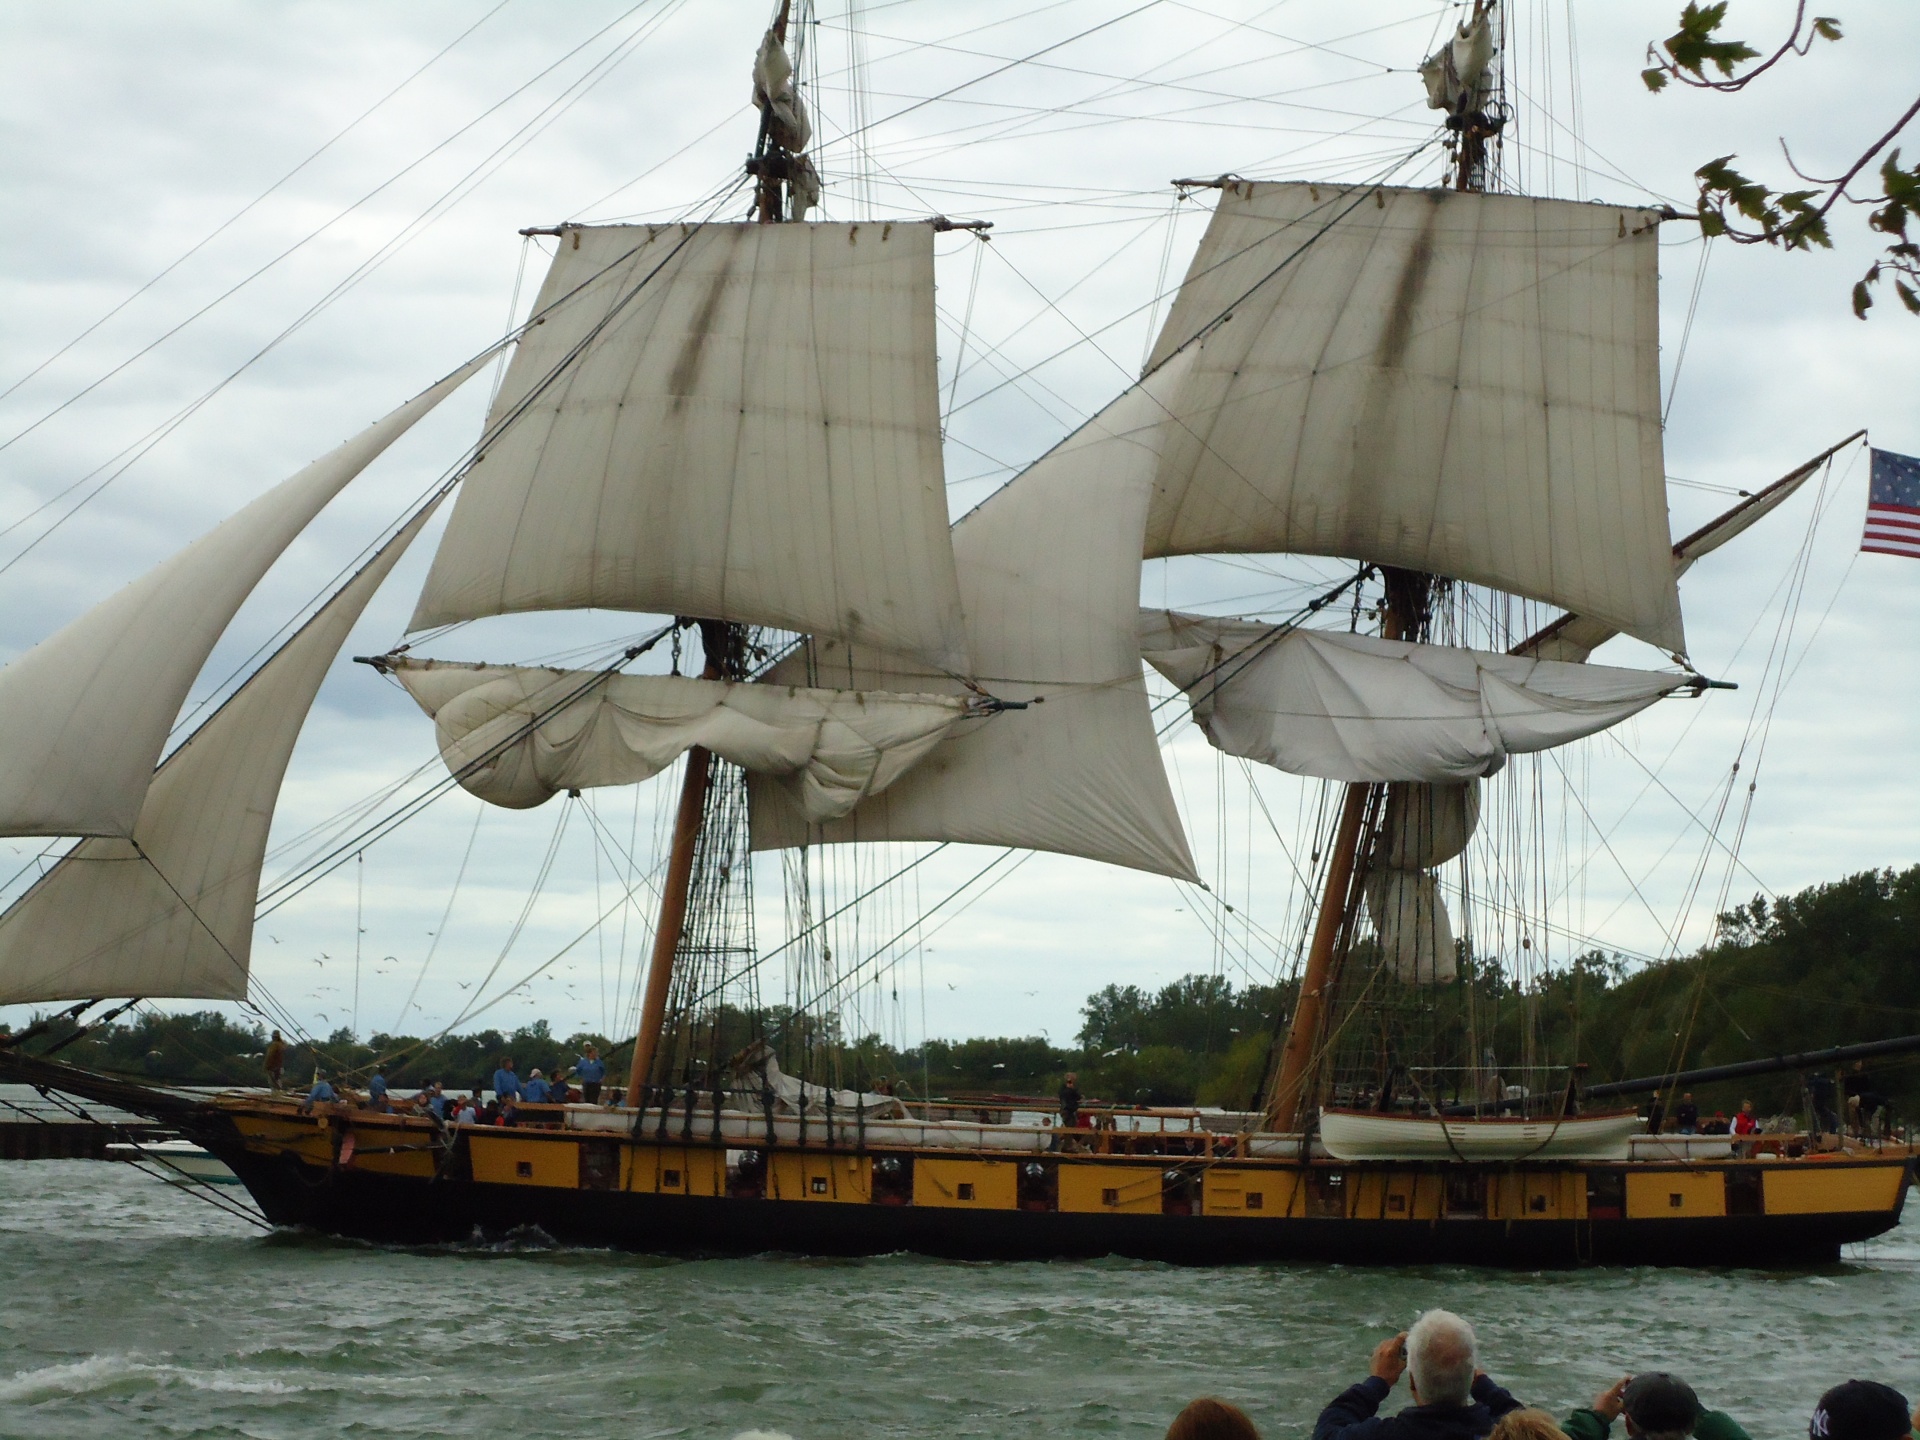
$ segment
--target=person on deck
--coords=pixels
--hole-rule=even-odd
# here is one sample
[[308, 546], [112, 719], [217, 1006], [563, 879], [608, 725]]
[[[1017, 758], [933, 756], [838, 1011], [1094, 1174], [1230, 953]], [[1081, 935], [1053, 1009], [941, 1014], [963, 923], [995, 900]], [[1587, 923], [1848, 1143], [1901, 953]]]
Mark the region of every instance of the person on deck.
[[1699, 1132], [1699, 1112], [1691, 1092], [1686, 1092], [1674, 1112], [1677, 1131], [1683, 1135], [1692, 1135]]
[[574, 1078], [580, 1082], [584, 1101], [589, 1104], [599, 1104], [600, 1089], [606, 1074], [606, 1064], [599, 1057], [596, 1047], [591, 1043], [584, 1045], [573, 1069]]
[[1743, 1100], [1739, 1110], [1733, 1118], [1731, 1124], [1731, 1134], [1740, 1137], [1750, 1136], [1758, 1131], [1758, 1120], [1754, 1113], [1754, 1106], [1752, 1100]]
[[382, 1112], [390, 1112], [392, 1107], [389, 1102], [388, 1083], [383, 1074], [383, 1067], [376, 1064], [367, 1084], [367, 1096], [368, 1108]]
[[550, 1101], [550, 1087], [540, 1068], [536, 1067], [531, 1072], [523, 1088], [520, 1099], [529, 1104], [544, 1104]]
[[1613, 1418], [1625, 1415], [1627, 1435], [1635, 1440], [1686, 1440], [1690, 1435], [1700, 1440], [1751, 1440], [1744, 1428], [1724, 1412], [1704, 1410], [1690, 1385], [1663, 1371], [1624, 1377], [1595, 1398], [1591, 1407], [1574, 1411], [1562, 1427], [1571, 1440], [1606, 1440]]
[[263, 1056], [263, 1067], [273, 1091], [281, 1090], [287, 1048], [280, 1032], [274, 1028]]
[[[1483, 1440], [1501, 1416], [1520, 1408], [1520, 1402], [1476, 1368], [1477, 1340], [1470, 1324], [1457, 1315], [1436, 1308], [1421, 1315], [1410, 1329], [1381, 1342], [1372, 1353], [1369, 1377], [1348, 1388], [1321, 1412], [1313, 1430], [1313, 1440]], [[1406, 1371], [1415, 1404], [1394, 1416], [1380, 1417], [1376, 1412]]]
[[1904, 1395], [1890, 1386], [1872, 1381], [1850, 1380], [1827, 1390], [1818, 1401], [1808, 1425], [1809, 1440], [1902, 1440], [1912, 1434], [1915, 1421]]
[[463, 1125], [473, 1125], [481, 1123], [481, 1112], [472, 1095], [466, 1095], [460, 1100], [456, 1118], [457, 1123]]
[[443, 1083], [433, 1079], [416, 1099], [416, 1103], [435, 1119], [444, 1122], [447, 1117], [448, 1100], [444, 1093]]
[[1065, 1129], [1075, 1129], [1079, 1127], [1079, 1112], [1082, 1102], [1082, 1097], [1077, 1085], [1077, 1074], [1069, 1071], [1064, 1077], [1058, 1093], [1061, 1127]]
[[515, 1072], [513, 1058], [509, 1056], [503, 1056], [498, 1067], [493, 1074], [491, 1087], [497, 1100], [503, 1100], [510, 1096], [518, 1099], [522, 1086]]
[[498, 1111], [491, 1123], [503, 1127], [518, 1127], [521, 1122], [516, 1099], [509, 1095], [498, 1102]]
[[332, 1103], [338, 1100], [338, 1094], [324, 1074], [317, 1074], [314, 1084], [301, 1104], [300, 1109], [302, 1114], [312, 1113], [316, 1105], [323, 1103]]

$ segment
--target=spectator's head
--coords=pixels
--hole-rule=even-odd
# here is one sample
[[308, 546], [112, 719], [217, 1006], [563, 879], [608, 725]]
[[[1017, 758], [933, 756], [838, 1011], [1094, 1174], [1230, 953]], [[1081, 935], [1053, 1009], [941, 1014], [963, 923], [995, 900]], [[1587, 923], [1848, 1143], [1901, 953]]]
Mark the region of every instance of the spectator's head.
[[1687, 1383], [1665, 1372], [1649, 1372], [1635, 1376], [1623, 1392], [1622, 1403], [1629, 1434], [1649, 1440], [1684, 1440], [1691, 1435], [1700, 1413], [1700, 1406], [1696, 1394]]
[[1077, 1073], [1073, 1072], [1067, 1072], [1064, 1077], [1064, 1083], [1068, 1085], [1077, 1085]]
[[1539, 1409], [1519, 1408], [1508, 1412], [1497, 1421], [1487, 1440], [1568, 1440], [1551, 1415]]
[[513, 1057], [506, 1055], [501, 1057], [501, 1068], [507, 1070], [513, 1070]]
[[1905, 1395], [1887, 1385], [1872, 1381], [1850, 1380], [1828, 1390], [1817, 1403], [1808, 1426], [1809, 1440], [1901, 1440], [1912, 1433], [1911, 1413]]
[[1175, 1419], [1167, 1432], [1166, 1440], [1260, 1440], [1258, 1432], [1244, 1412], [1232, 1405], [1214, 1398], [1199, 1398], [1190, 1403]]
[[538, 1067], [534, 1067], [530, 1072], [530, 1078], [542, 1078], [542, 1070]]
[[1753, 1102], [1750, 1100], [1742, 1100], [1740, 1108], [1742, 1113], [1750, 1114], [1753, 1110]]
[[597, 1056], [597, 1049], [594, 1044], [589, 1043], [584, 1046], [584, 1053], [586, 1057], [590, 1059]]
[[1417, 1403], [1427, 1406], [1456, 1407], [1468, 1405], [1476, 1364], [1477, 1341], [1472, 1327], [1464, 1319], [1448, 1311], [1437, 1309], [1423, 1313], [1409, 1330], [1406, 1344], [1409, 1374]]

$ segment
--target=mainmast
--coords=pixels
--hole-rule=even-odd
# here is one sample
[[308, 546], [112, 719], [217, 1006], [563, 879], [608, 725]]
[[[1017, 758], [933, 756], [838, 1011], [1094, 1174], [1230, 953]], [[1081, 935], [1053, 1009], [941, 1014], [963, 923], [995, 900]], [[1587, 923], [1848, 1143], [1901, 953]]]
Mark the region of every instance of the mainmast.
[[[1376, 834], [1387, 789], [1382, 783], [1349, 783], [1334, 830], [1318, 915], [1302, 972], [1299, 993], [1283, 1046], [1264, 1122], [1269, 1130], [1289, 1133], [1303, 1129], [1311, 1110], [1309, 1084], [1324, 1049], [1329, 1028], [1328, 1001], [1349, 948], [1366, 877], [1361, 848]], [[1421, 68], [1431, 107], [1447, 111], [1445, 126], [1456, 136], [1446, 184], [1456, 191], [1485, 192], [1488, 181], [1488, 141], [1504, 128], [1506, 114], [1494, 61], [1493, 13], [1498, 0], [1476, 0], [1471, 18]], [[1383, 567], [1382, 638], [1397, 640], [1426, 641], [1436, 577], [1420, 570]]]
[[[643, 1105], [658, 1054], [678, 955], [685, 939], [688, 903], [714, 766], [720, 763], [706, 747], [694, 746], [685, 753], [685, 769], [628, 1083], [628, 1104]], [[765, 225], [802, 217], [818, 198], [818, 176], [802, 151], [811, 136], [805, 109], [797, 94], [785, 46], [792, 0], [783, 0], [757, 55], [754, 68], [755, 100], [762, 113], [756, 147], [745, 168], [756, 180], [754, 220]], [[736, 622], [698, 621], [704, 654], [703, 679], [745, 680], [746, 628]]]

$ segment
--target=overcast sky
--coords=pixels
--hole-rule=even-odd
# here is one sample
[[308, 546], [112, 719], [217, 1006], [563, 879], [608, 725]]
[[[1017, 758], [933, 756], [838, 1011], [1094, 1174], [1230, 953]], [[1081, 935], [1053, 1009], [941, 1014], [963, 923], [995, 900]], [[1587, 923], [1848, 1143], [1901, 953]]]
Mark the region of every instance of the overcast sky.
[[[768, 7], [760, 0], [467, 4], [76, 3], [0, 13], [0, 197], [7, 215], [0, 306], [0, 659], [15, 655], [496, 338], [532, 298], [546, 255], [515, 233], [524, 225], [704, 215], [733, 186], [754, 134], [747, 67]], [[1374, 178], [1434, 136], [1414, 69], [1458, 7], [1419, 3], [1056, 0], [824, 0], [809, 42], [828, 219], [945, 213], [993, 220], [992, 243], [949, 235], [939, 257], [943, 390], [957, 402], [945, 458], [958, 515], [1126, 384], [1205, 223], [1206, 198], [1176, 202], [1172, 176]], [[1520, 835], [1538, 952], [1556, 960], [1594, 943], [1644, 958], [1700, 943], [1717, 903], [1916, 861], [1919, 564], [1857, 553], [1867, 467], [1857, 445], [1782, 511], [1682, 583], [1692, 660], [1741, 690], [1673, 702], [1539, 766], [1517, 764], [1495, 812], [1516, 827], [1539, 793], [1538, 832]], [[508, 814], [457, 793], [260, 924], [255, 978], [305, 1025], [322, 1032], [351, 1021], [358, 908], [359, 1030], [439, 1028], [487, 995], [483, 1022], [619, 1029], [644, 945], [644, 910], [590, 927], [652, 859], [670, 784]], [[1316, 787], [1223, 762], [1184, 724], [1166, 752], [1210, 898], [1166, 881], [1051, 856], [1006, 862], [932, 921], [923, 946], [881, 944], [996, 857], [961, 847], [929, 861], [834, 933], [841, 959], [877, 953], [887, 981], [853, 1008], [892, 1037], [1040, 1031], [1065, 1041], [1090, 990], [1219, 969], [1240, 982], [1287, 965], [1302, 916], [1288, 854], [1309, 848]], [[1887, 297], [1865, 325], [1848, 313], [1848, 289], [1875, 251], [1859, 210], [1844, 211], [1831, 254], [1702, 245], [1683, 223], [1664, 226], [1662, 326], [1676, 535], [1859, 427], [1885, 448], [1920, 454], [1920, 326]], [[1689, 205], [1695, 165], [1729, 152], [1784, 185], [1780, 135], [1810, 174], [1841, 169], [1911, 101], [1920, 9], [1884, 4], [1843, 14], [1847, 34], [1735, 96], [1643, 91], [1645, 43], [1672, 28], [1677, 2], [1516, 6], [1506, 183], [1528, 193]], [[434, 776], [431, 724], [400, 691], [342, 658], [304, 731], [277, 817], [270, 882], [316, 825], [407, 775]], [[352, 487], [274, 569], [208, 667], [205, 695], [460, 454], [486, 401], [479, 385], [447, 404]], [[1280, 559], [1146, 567], [1146, 597], [1233, 612], [1286, 612], [1339, 565]], [[480, 622], [431, 653], [522, 660], [643, 630], [645, 619], [600, 613]], [[347, 654], [398, 642], [432, 547], [429, 534], [371, 607]], [[784, 936], [780, 865], [757, 866], [762, 946]], [[1733, 22], [1756, 43], [1781, 33], [1793, 5], [1740, 0]], [[908, 856], [834, 856], [835, 883], [859, 888]], [[1478, 943], [1509, 951], [1520, 922], [1480, 913]], [[0, 841], [11, 874], [41, 851], [36, 841]], [[1394, 173], [1408, 184], [1438, 175], [1432, 149]], [[1602, 659], [1657, 665], [1645, 647], [1621, 640]], [[762, 988], [775, 999], [788, 981], [775, 961]]]

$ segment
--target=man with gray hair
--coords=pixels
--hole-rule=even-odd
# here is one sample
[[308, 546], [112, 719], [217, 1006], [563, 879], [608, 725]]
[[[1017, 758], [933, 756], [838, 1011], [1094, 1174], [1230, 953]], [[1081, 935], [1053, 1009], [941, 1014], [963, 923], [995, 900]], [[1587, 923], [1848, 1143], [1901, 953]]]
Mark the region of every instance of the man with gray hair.
[[[1459, 1316], [1437, 1308], [1423, 1313], [1410, 1329], [1380, 1343], [1373, 1352], [1369, 1376], [1337, 1397], [1319, 1416], [1312, 1440], [1484, 1440], [1500, 1416], [1519, 1407], [1521, 1403], [1477, 1368], [1477, 1341], [1472, 1327]], [[1376, 1414], [1402, 1373], [1408, 1372], [1414, 1405], [1386, 1418]]]

